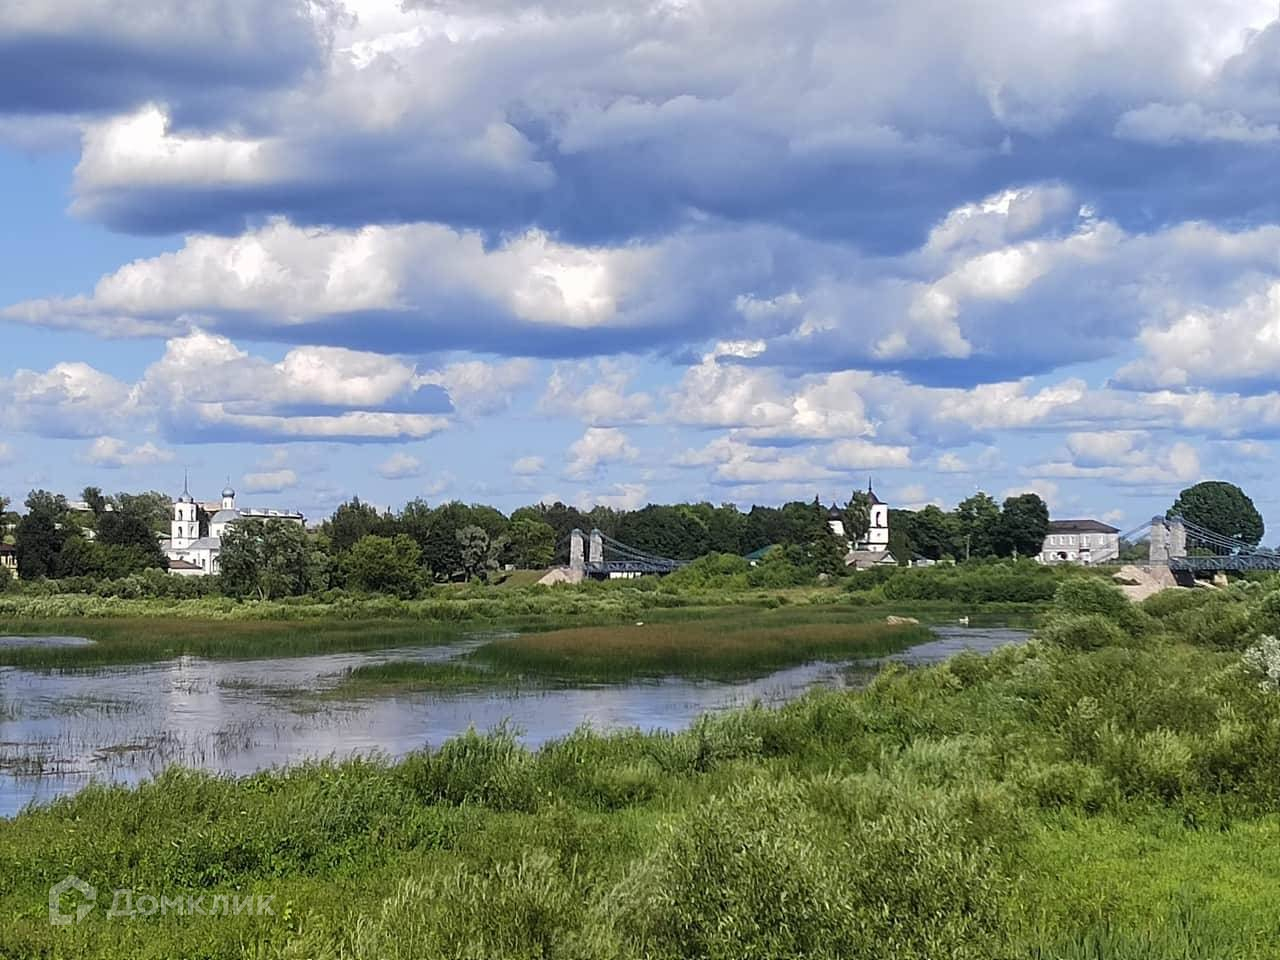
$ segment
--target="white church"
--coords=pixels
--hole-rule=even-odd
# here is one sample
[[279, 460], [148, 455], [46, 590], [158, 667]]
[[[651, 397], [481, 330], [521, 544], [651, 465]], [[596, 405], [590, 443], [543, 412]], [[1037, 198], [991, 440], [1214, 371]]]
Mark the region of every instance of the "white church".
[[869, 509], [869, 520], [866, 535], [855, 543], [849, 539], [845, 528], [843, 511], [834, 504], [828, 510], [828, 524], [834, 535], [848, 543], [848, 553], [845, 558], [846, 565], [858, 569], [868, 569], [875, 566], [896, 566], [898, 562], [889, 549], [889, 506], [880, 500], [868, 482], [867, 493]]
[[169, 561], [169, 573], [182, 576], [199, 576], [218, 573], [220, 569], [221, 540], [227, 528], [242, 518], [263, 519], [277, 519], [304, 525], [306, 520], [301, 513], [273, 510], [236, 508], [236, 492], [229, 483], [224, 489], [220, 501], [200, 503], [191, 496], [188, 483], [184, 481], [183, 492], [174, 503], [170, 538], [160, 544]]

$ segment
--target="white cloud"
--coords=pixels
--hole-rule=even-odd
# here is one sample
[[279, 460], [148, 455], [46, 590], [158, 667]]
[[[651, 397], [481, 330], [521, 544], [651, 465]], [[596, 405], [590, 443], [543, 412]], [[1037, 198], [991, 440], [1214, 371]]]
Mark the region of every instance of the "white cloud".
[[1280, 126], [1274, 123], [1254, 123], [1235, 110], [1206, 111], [1199, 103], [1190, 102], [1175, 106], [1161, 103], [1154, 103], [1127, 112], [1121, 116], [1116, 126], [1116, 135], [1121, 138], [1158, 145], [1170, 145], [1179, 143], [1224, 141], [1245, 144], [1264, 144], [1280, 140]]
[[1188, 484], [1199, 479], [1201, 474], [1200, 458], [1196, 448], [1184, 441], [1158, 445], [1148, 434], [1134, 431], [1103, 431], [1094, 433], [1077, 433], [1068, 435], [1066, 445], [1070, 459], [1046, 462], [1026, 468], [1027, 472], [1041, 478], [1072, 479], [1103, 479], [1120, 486], [1163, 487]]
[[113, 426], [117, 426], [132, 414], [135, 400], [128, 385], [82, 362], [63, 362], [43, 373], [20, 369], [9, 379], [0, 378], [0, 422], [9, 428], [62, 437], [93, 436], [103, 434]]
[[703, 448], [687, 451], [675, 459], [674, 465], [684, 467], [711, 467], [711, 477], [714, 482], [729, 485], [775, 485], [833, 479], [841, 475], [813, 459], [811, 451], [785, 452], [778, 448], [750, 444], [729, 435], [716, 439]]
[[885, 469], [898, 469], [911, 467], [910, 449], [906, 446], [890, 446], [880, 445], [861, 439], [841, 441], [832, 445], [827, 455], [827, 462], [834, 467], [850, 470]]
[[422, 463], [417, 457], [401, 452], [397, 452], [377, 466], [377, 471], [384, 479], [402, 479], [420, 476], [424, 468]]
[[612, 426], [645, 422], [652, 417], [653, 397], [641, 392], [631, 392], [629, 388], [633, 373], [616, 360], [603, 359], [593, 362], [556, 365], [548, 379], [547, 387], [539, 403], [539, 409], [544, 413], [572, 417], [594, 426]]
[[1146, 356], [1120, 369], [1116, 378], [1121, 384], [1149, 388], [1183, 388], [1193, 385], [1216, 385], [1243, 382], [1264, 382], [1271, 386], [1280, 365], [1280, 281], [1275, 281], [1237, 303], [1219, 310], [1197, 309], [1181, 314], [1166, 325], [1152, 325], [1143, 329], [1138, 338]]
[[172, 461], [174, 457], [172, 452], [158, 448], [150, 441], [131, 448], [125, 441], [109, 436], [100, 436], [93, 441], [83, 455], [84, 461], [100, 467], [115, 468], [152, 465]]
[[534, 364], [527, 359], [516, 359], [498, 363], [488, 363], [476, 360], [451, 364], [438, 371], [429, 371], [416, 379], [418, 384], [437, 384], [445, 389], [455, 409], [468, 416], [490, 415], [508, 409], [516, 392], [533, 380]]
[[242, 479], [242, 490], [247, 493], [279, 493], [294, 487], [298, 484], [298, 477], [292, 469], [284, 469], [273, 471], [249, 473], [244, 475]]
[[1054, 507], [1062, 503], [1061, 487], [1050, 479], [1036, 478], [1023, 483], [1006, 488], [999, 494], [999, 499], [1003, 500], [1010, 497], [1016, 497], [1026, 493], [1033, 493], [1039, 496], [1049, 508], [1051, 516], [1058, 515]]
[[518, 459], [512, 464], [512, 472], [520, 476], [533, 476], [541, 473], [545, 467], [545, 459], [540, 456], [526, 456]]
[[598, 494], [584, 494], [577, 499], [576, 506], [581, 510], [588, 511], [597, 506], [626, 511], [636, 510], [646, 505], [648, 501], [648, 489], [644, 484], [636, 483], [614, 484], [608, 493]]
[[639, 451], [632, 445], [624, 432], [620, 429], [591, 427], [569, 447], [569, 461], [564, 472], [568, 477], [583, 478], [592, 474], [605, 465], [618, 462], [633, 461], [639, 456]]

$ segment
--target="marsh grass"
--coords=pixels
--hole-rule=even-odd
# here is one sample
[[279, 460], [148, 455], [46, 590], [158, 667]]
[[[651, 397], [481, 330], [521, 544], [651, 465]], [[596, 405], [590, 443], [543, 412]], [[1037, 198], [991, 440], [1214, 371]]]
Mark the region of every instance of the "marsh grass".
[[724, 679], [764, 675], [780, 668], [817, 660], [843, 660], [881, 656], [929, 639], [927, 627], [849, 622], [787, 622], [782, 618], [739, 620], [650, 623], [601, 627], [580, 627], [525, 635], [490, 643], [468, 654], [468, 658], [487, 665], [501, 674], [605, 682], [647, 677], [673, 676]]
[[[888, 960], [1202, 960], [1272, 960], [1280, 950], [1280, 696], [1268, 694], [1240, 667], [1239, 652], [1192, 644], [1135, 620], [1143, 635], [1098, 648], [1051, 638], [918, 670], [886, 668], [862, 691], [818, 691], [776, 710], [757, 707], [706, 716], [682, 732], [600, 734], [584, 728], [530, 752], [511, 729], [470, 733], [394, 763], [377, 759], [310, 763], [233, 780], [174, 768], [136, 789], [95, 786], [0, 825], [0, 957], [391, 959], [395, 958], [793, 958], [882, 957]], [[873, 646], [885, 628], [812, 611], [742, 622], [659, 624], [633, 649], [640, 669], [703, 636], [689, 665], [755, 662], [777, 655], [775, 629], [809, 652]], [[158, 895], [229, 892], [273, 895], [276, 915], [108, 920], [101, 909], [66, 929], [48, 923], [48, 888], [70, 872], [107, 891], [123, 886]], [[572, 631], [538, 638], [554, 655], [590, 642], [619, 643], [645, 633]], [[393, 662], [383, 672], [392, 679], [412, 669]]]
[[459, 692], [490, 687], [509, 688], [518, 684], [520, 678], [490, 670], [477, 668], [463, 663], [438, 663], [407, 660], [393, 660], [383, 663], [362, 665], [346, 671], [333, 689], [327, 692], [327, 696], [340, 698], [378, 695], [390, 692]]
[[33, 668], [71, 668], [166, 660], [186, 655], [215, 659], [253, 659], [298, 656], [451, 643], [461, 635], [456, 626], [416, 620], [376, 620], [366, 621], [320, 620], [303, 622], [259, 620], [210, 620], [137, 617], [125, 619], [0, 620], [0, 636], [79, 636], [95, 641], [92, 645], [72, 647], [33, 646], [0, 648], [0, 664]]

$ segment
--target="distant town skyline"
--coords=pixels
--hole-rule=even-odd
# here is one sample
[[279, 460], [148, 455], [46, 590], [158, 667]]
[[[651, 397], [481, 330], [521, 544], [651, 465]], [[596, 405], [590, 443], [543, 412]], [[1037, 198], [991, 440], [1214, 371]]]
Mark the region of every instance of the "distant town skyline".
[[510, 509], [539, 500], [630, 508], [684, 500], [771, 504], [814, 497], [842, 502], [868, 480], [892, 507], [951, 506], [972, 492], [1041, 494], [1057, 518], [1095, 518], [1124, 530], [1166, 509], [1180, 489], [1202, 479], [1228, 479], [1250, 492], [1280, 543], [1274, 440], [1280, 425], [1280, 218], [1271, 184], [1280, 152], [1280, 23], [1274, 2], [1122, 2], [826, 4], [652, 0], [596, 4], [478, 0], [238, 0], [74, 2], [0, 7], [0, 163], [7, 226], [0, 241], [0, 493], [20, 504], [30, 488], [179, 491], [188, 468], [195, 497], [212, 500], [228, 478], [246, 502], [323, 517], [351, 495], [382, 505], [462, 499]]

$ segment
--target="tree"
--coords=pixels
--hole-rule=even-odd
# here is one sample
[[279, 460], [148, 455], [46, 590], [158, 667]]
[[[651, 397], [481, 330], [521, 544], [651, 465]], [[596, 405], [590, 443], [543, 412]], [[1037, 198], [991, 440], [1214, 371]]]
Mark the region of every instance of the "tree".
[[937, 561], [948, 555], [953, 555], [955, 534], [954, 518], [932, 503], [909, 516], [907, 534], [914, 550], [924, 557]]
[[504, 538], [491, 539], [484, 529], [474, 524], [469, 524], [458, 529], [456, 533], [462, 571], [467, 578], [487, 579], [489, 571], [498, 568], [498, 558], [505, 547]]
[[1264, 522], [1252, 501], [1239, 486], [1223, 481], [1204, 481], [1183, 490], [1167, 513], [1167, 517], [1181, 516], [1188, 521], [1249, 546], [1256, 546], [1263, 538], [1265, 531]]
[[1036, 493], [1026, 493], [1019, 496], [1007, 498], [1004, 502], [997, 526], [993, 545], [997, 555], [1031, 557], [1041, 552], [1049, 525], [1049, 515], [1047, 505]]
[[172, 517], [172, 501], [169, 495], [159, 491], [148, 491], [142, 493], [134, 494], [122, 492], [117, 494], [112, 499], [114, 508], [118, 512], [129, 514], [142, 519], [152, 531], [168, 534]]
[[66, 539], [65, 524], [67, 513], [67, 503], [65, 497], [42, 490], [31, 491], [25, 502], [27, 512], [18, 523], [16, 533], [17, 558], [20, 579], [32, 580], [57, 576], [57, 560]]
[[843, 520], [846, 538], [855, 544], [865, 542], [870, 528], [870, 515], [871, 507], [870, 496], [868, 492], [858, 490], [853, 492], [843, 511]]
[[370, 534], [358, 540], [343, 560], [349, 585], [368, 592], [392, 594], [405, 599], [416, 595], [421, 581], [421, 550], [409, 535], [399, 534], [391, 538]]
[[309, 559], [306, 532], [299, 524], [277, 519], [240, 519], [229, 525], [223, 534], [220, 560], [223, 589], [233, 596], [253, 596], [264, 601], [279, 596], [298, 595], [306, 590]]
[[510, 523], [507, 534], [508, 546], [508, 555], [515, 566], [522, 569], [539, 569], [549, 566], [553, 561], [555, 553], [555, 531], [550, 525], [540, 520], [522, 517]]
[[991, 556], [996, 553], [995, 544], [1000, 517], [1000, 507], [994, 499], [984, 492], [979, 491], [958, 504], [954, 512], [957, 549], [966, 559], [971, 556]]
[[100, 518], [107, 506], [107, 500], [100, 488], [93, 486], [86, 486], [82, 492], [82, 498], [95, 518]]
[[433, 511], [430, 524], [422, 550], [422, 561], [436, 579], [449, 580], [464, 569], [462, 551], [458, 536], [459, 531], [470, 524], [470, 511], [466, 505], [456, 500], [442, 505]]
[[118, 509], [98, 514], [97, 543], [105, 547], [118, 547], [124, 550], [119, 556], [135, 556], [136, 560], [129, 564], [129, 569], [110, 571], [117, 576], [124, 576], [148, 568], [166, 569], [168, 563], [161, 549], [152, 525], [150, 505], [140, 498], [134, 498], [129, 500]]
[[352, 548], [357, 541], [370, 534], [383, 531], [384, 518], [372, 505], [361, 502], [358, 497], [353, 497], [350, 501], [340, 504], [330, 519], [324, 523], [324, 528], [329, 537], [334, 551], [341, 554]]

